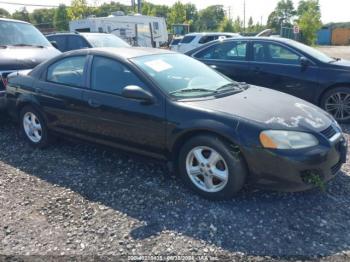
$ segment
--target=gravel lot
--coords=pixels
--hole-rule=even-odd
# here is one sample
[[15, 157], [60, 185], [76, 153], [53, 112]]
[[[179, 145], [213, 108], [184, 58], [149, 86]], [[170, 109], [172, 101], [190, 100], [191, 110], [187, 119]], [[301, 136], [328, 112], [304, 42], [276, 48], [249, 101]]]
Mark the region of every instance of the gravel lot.
[[[233, 200], [222, 202], [210, 202], [201, 198], [184, 188], [177, 178], [171, 177], [165, 165], [150, 159], [127, 155], [121, 152], [75, 141], [60, 140], [46, 150], [33, 150], [18, 136], [16, 126], [6, 117], [1, 116], [0, 124], [0, 261], [9, 261], [13, 259], [45, 261], [52, 259], [90, 261], [97, 260], [108, 261], [133, 259], [129, 255], [193, 255], [196, 261], [202, 261], [206, 258], [215, 258], [220, 261], [256, 261], [287, 260], [350, 261], [350, 164], [344, 165], [341, 173], [328, 184], [325, 191], [315, 190], [298, 193], [283, 193], [263, 191], [248, 187]], [[323, 51], [335, 56], [346, 58], [350, 51], [349, 47], [336, 48], [322, 47]], [[350, 126], [344, 126], [345, 132], [350, 134]]]
[[319, 46], [316, 48], [332, 57], [337, 57], [345, 59], [350, 60], [350, 46]]
[[94, 256], [106, 256], [111, 260], [127, 259], [129, 255], [208, 255], [222, 260], [255, 261], [278, 259], [318, 259], [323, 256], [328, 261], [350, 260], [350, 186], [349, 165], [345, 165], [342, 172], [328, 185], [325, 192], [318, 190], [300, 193], [282, 193], [262, 191], [248, 187], [232, 201], [212, 202], [202, 199], [183, 187], [179, 180], [169, 175], [165, 165], [149, 159], [127, 155], [116, 151], [82, 143], [62, 140], [44, 150], [33, 150], [18, 136], [15, 125], [5, 117], [0, 118], [0, 240], [0, 254], [7, 256], [24, 255], [30, 260], [30, 255], [72, 256], [76, 259], [83, 255], [85, 260]]

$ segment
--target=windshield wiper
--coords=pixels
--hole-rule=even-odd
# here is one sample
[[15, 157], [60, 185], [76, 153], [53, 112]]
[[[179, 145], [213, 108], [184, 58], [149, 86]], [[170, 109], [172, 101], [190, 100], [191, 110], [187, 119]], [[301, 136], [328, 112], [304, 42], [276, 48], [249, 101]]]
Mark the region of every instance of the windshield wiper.
[[32, 47], [43, 48], [45, 47], [41, 45], [37, 45], [23, 44], [14, 44], [16, 45], [12, 45], [10, 46], [14, 46], [18, 47], [16, 46], [21, 47]]
[[234, 90], [238, 92], [242, 91], [242, 90], [247, 88], [249, 85], [247, 83], [241, 82], [236, 82], [232, 83], [229, 83], [222, 86], [216, 89], [216, 92], [230, 90]]
[[333, 63], [341, 60], [341, 58], [332, 57], [333, 60], [329, 61], [329, 63]]
[[205, 92], [216, 93], [216, 90], [201, 88], [183, 88], [185, 89], [176, 90], [169, 93], [170, 94], [180, 93], [197, 92]]

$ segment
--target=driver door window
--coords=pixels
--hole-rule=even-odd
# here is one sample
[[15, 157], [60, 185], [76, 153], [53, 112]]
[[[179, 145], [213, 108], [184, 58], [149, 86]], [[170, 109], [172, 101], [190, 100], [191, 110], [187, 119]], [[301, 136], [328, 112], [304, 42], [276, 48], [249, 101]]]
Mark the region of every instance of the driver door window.
[[77, 87], [84, 87], [84, 69], [86, 60], [86, 56], [77, 56], [75, 57], [69, 57], [61, 60], [49, 66], [47, 74], [47, 81], [56, 83], [66, 85]]

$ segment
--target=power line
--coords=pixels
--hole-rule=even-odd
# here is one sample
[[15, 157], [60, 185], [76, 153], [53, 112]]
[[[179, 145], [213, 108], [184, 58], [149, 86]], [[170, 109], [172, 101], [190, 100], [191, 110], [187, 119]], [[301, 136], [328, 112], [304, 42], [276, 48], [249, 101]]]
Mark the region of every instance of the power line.
[[14, 2], [0, 1], [0, 4], [16, 5], [27, 6], [42, 7], [58, 7], [57, 5], [53, 5], [37, 4], [32, 4], [24, 3]]

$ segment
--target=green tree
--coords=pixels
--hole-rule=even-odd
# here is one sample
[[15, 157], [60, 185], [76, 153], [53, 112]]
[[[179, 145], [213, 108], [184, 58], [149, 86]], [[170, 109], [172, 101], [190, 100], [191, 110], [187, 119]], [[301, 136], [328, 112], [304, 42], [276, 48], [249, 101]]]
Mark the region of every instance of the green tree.
[[233, 28], [234, 30], [232, 31], [239, 33], [243, 31], [243, 22], [239, 16], [235, 19], [237, 20], [234, 20], [233, 24]]
[[196, 25], [198, 18], [198, 12], [196, 6], [193, 4], [188, 3], [184, 5], [186, 17], [186, 21], [184, 21], [190, 25], [190, 31], [197, 31]]
[[53, 20], [55, 9], [36, 9], [31, 13], [29, 14], [30, 22], [35, 25], [40, 29], [51, 28], [53, 27]]
[[221, 32], [234, 32], [234, 28], [232, 19], [230, 19], [226, 17], [225, 17], [223, 21], [220, 23], [219, 30]]
[[21, 9], [16, 11], [12, 14], [12, 18], [18, 20], [20, 20], [30, 22], [30, 19], [29, 14], [26, 8], [25, 7]]
[[179, 1], [178, 1], [174, 3], [174, 5], [170, 8], [170, 12], [168, 16], [168, 20], [169, 26], [173, 25], [174, 24], [180, 24], [185, 23], [186, 19], [186, 13], [185, 6]]
[[302, 39], [306, 44], [313, 45], [315, 44], [317, 37], [317, 32], [321, 27], [322, 26], [321, 19], [321, 14], [320, 10], [319, 1], [317, 0], [306, 0], [300, 2], [301, 6], [299, 5], [298, 11], [300, 11], [299, 16], [298, 23], [300, 27], [302, 34]]
[[11, 17], [11, 14], [6, 10], [2, 8], [0, 8], [0, 17], [9, 18]]
[[219, 26], [224, 19], [225, 17], [225, 13], [222, 5], [214, 5], [208, 7], [204, 9], [199, 12], [198, 27], [199, 30], [204, 31], [215, 31], [219, 29]]
[[296, 14], [296, 11], [293, 4], [292, 0], [280, 0], [277, 4], [277, 5], [274, 11], [269, 15], [268, 22], [268, 27], [275, 30], [278, 33], [282, 25], [288, 26], [291, 27], [292, 25], [293, 19]]
[[247, 27], [248, 32], [254, 32], [255, 31], [253, 18], [251, 16], [248, 21], [248, 29]]
[[69, 28], [69, 23], [68, 12], [67, 8], [64, 4], [60, 4], [58, 8], [55, 10], [54, 19], [54, 27], [59, 31], [67, 31]]
[[118, 11], [122, 11], [127, 14], [128, 13], [131, 11], [132, 11], [130, 7], [126, 5], [121, 4], [117, 2], [112, 1], [109, 3], [104, 3], [95, 8], [91, 9], [92, 13], [98, 17], [105, 17], [109, 15], [111, 15], [111, 13]]
[[68, 15], [71, 20], [81, 19], [86, 17], [90, 14], [90, 10], [87, 4], [87, 1], [85, 0], [72, 0], [71, 5], [68, 11]]

